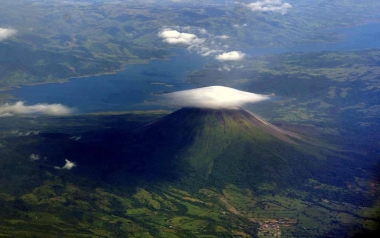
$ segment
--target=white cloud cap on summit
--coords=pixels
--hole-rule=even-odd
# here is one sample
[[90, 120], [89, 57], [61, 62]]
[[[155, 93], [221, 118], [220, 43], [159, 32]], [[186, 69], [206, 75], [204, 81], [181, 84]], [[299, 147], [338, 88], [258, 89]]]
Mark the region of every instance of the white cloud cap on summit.
[[19, 101], [14, 104], [10, 104], [8, 103], [1, 105], [0, 106], [0, 117], [17, 115], [20, 114], [35, 114], [60, 115], [65, 115], [73, 113], [73, 109], [67, 107], [60, 104], [39, 104], [27, 106], [21, 101]]
[[248, 103], [254, 103], [269, 99], [270, 97], [266, 95], [262, 95], [243, 91], [227, 87], [219, 86], [209, 86], [211, 87], [206, 87], [175, 92], [162, 95], [163, 99], [161, 102], [168, 106], [175, 107], [185, 107], [208, 108], [235, 108], [240, 107]]
[[187, 33], [182, 33], [172, 29], [168, 28], [164, 29], [158, 33], [158, 36], [164, 39], [164, 41], [170, 44], [178, 44], [193, 45], [200, 44], [204, 42], [204, 39], [198, 38], [195, 34]]
[[243, 3], [237, 3], [248, 8], [252, 11], [275, 12], [278, 12], [282, 14], [286, 14], [288, 9], [290, 9], [292, 6], [288, 3], [283, 3], [282, 0], [261, 0], [259, 1], [247, 4]]
[[245, 56], [245, 54], [239, 51], [233, 51], [229, 52], [225, 52], [216, 56], [215, 59], [221, 61], [237, 61], [242, 60]]
[[4, 40], [13, 35], [17, 33], [17, 30], [10, 28], [0, 28], [0, 41]]

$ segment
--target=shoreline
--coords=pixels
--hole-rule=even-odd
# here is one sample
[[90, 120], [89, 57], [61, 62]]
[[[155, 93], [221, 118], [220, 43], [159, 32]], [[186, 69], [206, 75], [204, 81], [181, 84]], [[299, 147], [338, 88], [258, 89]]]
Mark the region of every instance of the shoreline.
[[49, 81], [37, 83], [30, 83], [13, 85], [4, 87], [0, 87], [0, 92], [11, 90], [15, 88], [19, 88], [23, 86], [33, 86], [47, 84], [59, 84], [66, 83], [71, 79], [79, 79], [83, 78], [100, 76], [105, 75], [116, 74], [121, 71], [125, 70], [128, 65], [142, 65], [147, 64], [151, 61], [158, 60], [169, 60], [170, 56], [171, 57], [176, 55], [171, 51], [174, 49], [186, 49], [188, 48], [174, 47], [169, 47], [164, 49], [164, 50], [168, 50], [169, 54], [168, 54], [164, 56], [166, 57], [162, 58], [138, 59], [131, 62], [122, 62], [122, 66], [119, 68], [112, 71], [99, 72], [99, 73], [92, 74], [88, 74], [60, 79], [56, 81]]
[[[144, 64], [148, 64], [150, 61], [155, 60], [169, 60], [166, 58], [162, 59], [158, 58], [152, 58], [145, 60], [141, 60], [141, 62], [133, 62], [123, 63], [121, 67], [112, 71], [100, 72], [101, 73], [92, 74], [88, 74], [61, 79], [59, 79], [56, 81], [48, 81], [44, 82], [34, 83], [19, 84], [10, 86], [2, 87], [0, 89], [0, 93], [7, 91], [8, 91], [19, 88], [25, 86], [35, 86], [47, 84], [60, 84], [67, 83], [72, 79], [78, 79], [91, 77], [95, 77], [99, 76], [116, 74], [121, 71], [125, 70], [128, 65], [139, 64], [143, 65]], [[170, 54], [169, 57], [173, 55], [174, 54]]]
[[130, 62], [124, 62], [120, 68], [112, 71], [107, 71], [94, 74], [88, 74], [61, 79], [59, 79], [56, 81], [51, 81], [36, 83], [30, 83], [13, 85], [4, 87], [0, 87], [0, 93], [6, 91], [7, 91], [24, 86], [34, 86], [48, 84], [61, 84], [69, 82], [69, 80], [74, 79], [78, 79], [90, 77], [94, 77], [98, 76], [116, 74], [121, 71], [125, 70], [128, 65], [134, 65], [132, 64], [140, 65], [147, 64], [151, 61], [156, 60], [169, 60], [169, 58], [175, 55], [171, 50], [174, 49], [184, 49], [186, 48], [176, 47], [170, 47], [166, 49], [168, 49], [170, 53], [163, 58], [138, 59], [138, 60]]
[[[36, 86], [46, 84], [60, 84], [67, 83], [72, 80], [91, 77], [95, 77], [99, 76], [116, 74], [126, 69], [127, 65], [140, 65], [147, 64], [154, 60], [170, 60], [171, 56], [175, 56], [173, 50], [180, 49], [186, 50], [186, 48], [180, 47], [170, 47], [165, 49], [170, 53], [163, 58], [153, 58], [140, 60], [140, 59], [129, 62], [122, 62], [120, 67], [111, 71], [100, 72], [92, 74], [87, 74], [70, 77], [61, 79], [57, 79], [57, 81], [52, 81], [29, 83], [19, 84], [2, 87], [0, 88], [0, 92], [4, 98], [0, 98], [0, 102], [6, 102], [10, 100], [14, 100], [15, 99], [8, 96], [13, 96], [8, 92], [24, 86]], [[320, 43], [313, 42], [304, 44], [296, 44], [281, 46], [260, 46], [245, 48], [242, 49], [246, 51], [251, 51], [255, 49], [280, 49], [291, 48], [297, 46], [311, 46], [315, 44], [332, 44], [340, 42], [345, 39], [341, 39], [335, 41]], [[372, 19], [370, 20], [365, 20], [349, 26], [326, 28], [322, 29], [322, 31], [327, 31], [343, 29], [347, 29], [355, 27], [359, 27], [363, 25], [370, 24], [380, 24], [380, 19]], [[287, 54], [293, 52], [287, 52], [283, 53], [273, 53], [257, 54], [259, 55], [252, 54], [253, 57], [257, 56], [277, 54]], [[299, 53], [310, 53], [312, 52], [303, 51]], [[354, 51], [363, 51], [359, 49]]]

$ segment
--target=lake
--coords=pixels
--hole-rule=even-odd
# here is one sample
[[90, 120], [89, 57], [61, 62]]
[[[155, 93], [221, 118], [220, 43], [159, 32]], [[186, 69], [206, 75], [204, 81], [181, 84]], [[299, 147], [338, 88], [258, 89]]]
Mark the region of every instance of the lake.
[[194, 53], [189, 52], [184, 49], [172, 49], [173, 56], [166, 60], [153, 60], [145, 64], [135, 64], [127, 65], [124, 70], [120, 71], [115, 74], [109, 74], [79, 78], [73, 78], [65, 83], [24, 86], [8, 91], [14, 96], [17, 101], [22, 100], [28, 105], [40, 103], [60, 103], [70, 107], [76, 108], [80, 113], [107, 111], [149, 110], [162, 108], [162, 106], [151, 103], [150, 101], [155, 99], [154, 95], [173, 91], [189, 89], [191, 85], [184, 83], [187, 75], [193, 71], [201, 68], [205, 64], [205, 59]]
[[[24, 86], [8, 91], [18, 100], [24, 101], [29, 105], [40, 103], [60, 103], [77, 109], [79, 113], [97, 112], [104, 111], [121, 111], [140, 110], [163, 109], [165, 107], [152, 103], [155, 99], [156, 94], [193, 88], [191, 85], [184, 83], [188, 74], [196, 70], [201, 69], [208, 59], [184, 49], [172, 49], [173, 56], [166, 60], [153, 60], [146, 64], [141, 64], [127, 65], [124, 70], [120, 71], [115, 74], [108, 74], [104, 75], [70, 79], [67, 83], [57, 84], [47, 84], [28, 86]], [[283, 48], [253, 48], [243, 52], [250, 55], [277, 54], [295, 52], [342, 51], [347, 51], [380, 48], [380, 23], [369, 23], [353, 27], [328, 30], [344, 36], [344, 40], [333, 43], [300, 45]]]

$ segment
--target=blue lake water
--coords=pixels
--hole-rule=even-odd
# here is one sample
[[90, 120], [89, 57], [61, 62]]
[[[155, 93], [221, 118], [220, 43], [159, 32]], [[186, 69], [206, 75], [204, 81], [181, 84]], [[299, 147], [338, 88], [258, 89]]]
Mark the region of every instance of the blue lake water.
[[162, 106], [149, 102], [155, 99], [155, 95], [165, 92], [184, 90], [192, 87], [188, 84], [184, 83], [187, 75], [193, 71], [202, 67], [205, 63], [205, 59], [196, 54], [183, 49], [172, 49], [173, 55], [167, 60], [153, 60], [146, 64], [135, 64], [127, 65], [124, 70], [120, 71], [115, 74], [110, 74], [70, 79], [67, 83], [53, 84], [45, 84], [28, 86], [24, 86], [8, 91], [14, 96], [16, 101], [23, 100], [28, 105], [40, 103], [60, 103], [66, 106], [76, 108], [80, 113], [87, 112], [111, 111], [144, 110], [157, 109], [162, 108]]
[[[139, 110], [158, 109], [164, 107], [150, 102], [155, 99], [155, 94], [181, 90], [192, 88], [191, 85], [184, 83], [188, 74], [196, 70], [201, 69], [208, 59], [182, 49], [173, 49], [173, 56], [166, 60], [153, 60], [146, 64], [131, 65], [127, 65], [125, 69], [115, 74], [70, 79], [69, 82], [60, 84], [48, 84], [29, 86], [24, 86], [8, 91], [18, 100], [24, 101], [29, 105], [40, 103], [60, 103], [70, 107], [76, 108], [80, 113], [104, 111], [116, 111]], [[253, 48], [243, 52], [249, 55], [280, 54], [282, 53], [299, 52], [338, 51], [347, 51], [380, 48], [380, 23], [369, 23], [353, 27], [347, 28], [333, 29], [328, 31], [340, 34], [344, 36], [344, 40], [334, 43], [299, 45], [291, 47], [281, 48]]]

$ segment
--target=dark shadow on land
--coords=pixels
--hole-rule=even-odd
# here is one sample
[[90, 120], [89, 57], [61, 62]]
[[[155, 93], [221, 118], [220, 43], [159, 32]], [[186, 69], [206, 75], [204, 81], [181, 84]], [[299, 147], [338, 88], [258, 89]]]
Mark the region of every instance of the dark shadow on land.
[[[92, 117], [88, 117], [91, 126], [75, 128], [76, 123], [86, 122], [86, 116], [62, 119], [59, 131], [47, 128], [43, 133], [23, 137], [17, 136], [2, 139], [5, 147], [1, 152], [9, 158], [3, 161], [2, 181], [8, 180], [12, 185], [5, 185], [9, 191], [22, 191], [31, 189], [48, 178], [47, 172], [57, 174], [70, 181], [96, 186], [100, 184], [133, 188], [137, 186], [151, 186], [165, 184], [173, 184], [190, 189], [194, 189], [207, 186], [222, 188], [229, 184], [255, 189], [263, 183], [274, 183], [279, 190], [289, 188], [301, 189], [311, 194], [322, 192], [304, 184], [309, 179], [314, 179], [322, 183], [342, 187], [346, 186], [347, 181], [353, 181], [360, 172], [359, 161], [350, 158], [349, 154], [332, 150], [307, 141], [306, 136], [302, 136], [283, 130], [244, 110], [220, 110], [185, 108], [163, 117], [155, 116], [156, 119], [143, 116], [139, 123], [122, 116], [99, 116], [96, 120]], [[358, 203], [357, 195], [330, 194], [326, 191], [325, 197], [339, 195], [353, 203]], [[77, 164], [69, 171], [61, 168], [65, 165], [65, 158]], [[35, 161], [28, 159], [33, 154], [39, 155], [39, 159]], [[372, 202], [361, 197], [360, 202], [368, 204]], [[70, 130], [65, 134], [65, 123]]]
[[[379, 164], [368, 173], [363, 173], [371, 167], [363, 162], [367, 156], [376, 157], [379, 149], [374, 149], [368, 154], [355, 154], [347, 150], [334, 150], [315, 140], [310, 140], [306, 135], [294, 133], [278, 127], [245, 110], [221, 110], [186, 108], [173, 113], [153, 116], [138, 116], [138, 120], [122, 115], [81, 116], [51, 119], [47, 118], [40, 119], [39, 124], [49, 124], [42, 133], [25, 136], [9, 135], [0, 140], [0, 149], [1, 164], [0, 185], [3, 193], [19, 196], [24, 195], [45, 184], [53, 184], [56, 179], [63, 181], [56, 184], [72, 184], [86, 191], [97, 188], [104, 188], [109, 191], [119, 192], [124, 194], [135, 194], [136, 188], [141, 187], [156, 191], [167, 189], [167, 185], [187, 191], [198, 192], [198, 188], [212, 188], [220, 192], [229, 184], [233, 184], [240, 188], [249, 188], [257, 197], [271, 195], [284, 194], [291, 199], [300, 199], [299, 194], [291, 191], [301, 191], [308, 195], [302, 199], [313, 205], [321, 207], [320, 199], [351, 203], [357, 206], [373, 207], [375, 199], [363, 193], [347, 192], [349, 190], [319, 189], [321, 184], [347, 188], [347, 182], [354, 183], [355, 177], [372, 176], [375, 183], [380, 181]], [[357, 234], [357, 237], [374, 237], [378, 232], [365, 230], [360, 224], [348, 224], [331, 231], [323, 237], [336, 237], [342, 234]], [[26, 203], [16, 199], [12, 204], [21, 211], [29, 209]], [[65, 158], [77, 164], [70, 170], [61, 169], [65, 164]], [[272, 190], [265, 191], [260, 189], [264, 183], [274, 185]], [[17, 125], [24, 125], [29, 119], [13, 119]], [[59, 191], [60, 186], [54, 185], [51, 189]], [[375, 217], [365, 219], [380, 222]], [[349, 213], [361, 220], [359, 215]], [[314, 179], [313, 183], [308, 183], [308, 179]], [[9, 210], [3, 210], [5, 215]], [[38, 160], [32, 160], [38, 156]]]

